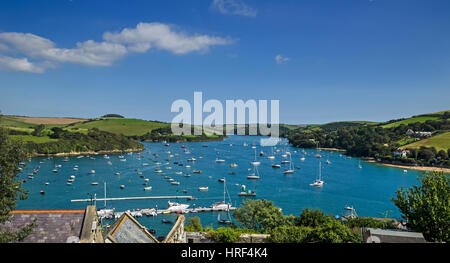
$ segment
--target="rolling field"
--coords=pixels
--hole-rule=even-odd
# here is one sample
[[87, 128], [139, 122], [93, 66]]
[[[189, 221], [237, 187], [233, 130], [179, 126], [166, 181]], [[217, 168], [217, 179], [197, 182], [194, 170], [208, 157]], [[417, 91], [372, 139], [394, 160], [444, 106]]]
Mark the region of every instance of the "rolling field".
[[437, 151], [450, 149], [450, 132], [446, 132], [446, 133], [441, 134], [425, 139], [406, 145], [401, 148], [420, 148], [421, 146], [430, 147], [435, 147]]
[[79, 123], [69, 127], [68, 128], [72, 129], [76, 128], [81, 129], [88, 129], [97, 128], [100, 130], [110, 132], [116, 134], [122, 134], [126, 136], [140, 136], [145, 134], [149, 132], [154, 129], [166, 127], [170, 127], [170, 124], [164, 123], [154, 122], [136, 119], [109, 118], [111, 119], [102, 119], [98, 120]]
[[58, 141], [58, 139], [52, 139], [46, 136], [38, 137], [39, 136], [25, 135], [10, 135], [10, 137], [12, 140], [16, 140], [26, 142], [33, 142], [37, 144], [43, 143], [52, 142]]
[[418, 117], [414, 117], [403, 120], [396, 122], [388, 124], [382, 126], [380, 127], [387, 128], [391, 128], [396, 127], [402, 124], [406, 125], [409, 124], [418, 122], [423, 123], [427, 121], [428, 120], [436, 120], [440, 119], [440, 117], [434, 116], [416, 116]]

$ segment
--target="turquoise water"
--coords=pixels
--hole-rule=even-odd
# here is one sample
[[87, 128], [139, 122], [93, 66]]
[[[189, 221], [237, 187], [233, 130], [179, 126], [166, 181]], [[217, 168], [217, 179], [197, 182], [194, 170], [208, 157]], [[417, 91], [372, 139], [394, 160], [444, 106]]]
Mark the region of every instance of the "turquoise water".
[[[258, 156], [261, 150], [270, 155], [272, 151], [270, 147], [259, 147], [259, 137], [239, 136], [231, 136], [223, 141], [215, 142], [172, 143], [169, 148], [162, 143], [144, 143], [146, 148], [141, 157], [136, 153], [130, 155], [124, 154], [126, 162], [121, 162], [118, 155], [111, 155], [109, 160], [100, 155], [94, 156], [96, 160], [86, 157], [82, 158], [70, 157], [68, 162], [63, 162], [64, 158], [32, 158], [18, 178], [28, 180], [23, 185], [30, 193], [27, 200], [19, 201], [17, 209], [83, 209], [88, 203], [72, 203], [71, 199], [85, 199], [94, 194], [99, 198], [104, 197], [103, 182], [107, 181], [107, 197], [125, 197], [167, 195], [191, 195], [198, 199], [193, 201], [177, 200], [170, 200], [191, 205], [208, 207], [214, 203], [223, 200], [223, 184], [217, 180], [226, 176], [227, 187], [233, 206], [238, 206], [246, 197], [237, 196], [242, 184], [258, 194], [253, 198], [271, 200], [287, 214], [299, 215], [303, 208], [318, 208], [327, 213], [334, 215], [342, 215], [346, 205], [354, 206], [359, 216], [385, 217], [386, 213], [390, 217], [400, 218], [400, 213], [390, 200], [397, 189], [418, 183], [416, 179], [420, 172], [410, 170], [406, 173], [401, 169], [382, 166], [361, 162], [362, 169], [358, 168], [359, 159], [355, 158], [346, 158], [338, 152], [328, 151], [321, 151], [322, 159], [315, 158], [316, 150], [306, 149], [307, 154], [303, 155], [300, 149], [282, 145], [275, 147], [282, 151], [274, 154], [277, 158], [273, 160]], [[167, 208], [167, 200], [129, 200], [107, 202], [107, 208], [114, 208], [118, 211], [158, 207]], [[157, 230], [157, 235], [166, 235], [172, 225], [161, 223], [162, 219], [176, 219], [176, 214], [153, 217], [143, 217], [138, 219], [144, 226]], [[286, 149], [291, 152], [295, 173], [290, 175], [283, 174], [284, 167], [280, 169], [272, 168], [272, 163], [280, 164], [282, 152]], [[262, 162], [259, 169], [261, 180], [247, 180], [254, 155], [253, 143], [257, 145], [258, 160]], [[218, 213], [208, 213], [186, 214], [187, 217], [200, 216], [203, 225], [218, 226], [217, 219]], [[319, 161], [322, 161], [322, 176], [325, 183], [321, 189], [309, 186], [318, 176]], [[148, 186], [152, 186], [152, 191], [144, 191], [143, 179], [135, 169], [139, 169], [144, 177], [149, 179]], [[162, 174], [155, 173], [156, 164], [149, 157], [161, 163]], [[40, 166], [39, 173], [29, 180], [28, 176], [36, 166]], [[72, 174], [76, 177], [71, 187], [65, 184]], [[170, 176], [181, 185], [173, 185], [163, 176]], [[168, 150], [174, 155], [168, 165], [164, 165], [169, 157]], [[199, 192], [198, 187], [209, 186], [209, 191]], [[56, 164], [62, 166], [56, 174], [52, 172]], [[215, 163], [216, 158], [225, 159], [226, 163]], [[187, 146], [191, 154], [186, 154], [182, 145]], [[101, 209], [105, 203], [97, 201], [97, 207]], [[193, 174], [192, 170], [202, 170], [202, 174]], [[186, 162], [191, 157], [197, 158], [196, 162]], [[231, 163], [239, 164], [237, 168], [229, 168]], [[182, 162], [185, 166], [178, 166], [172, 162]], [[96, 169], [96, 174], [88, 174], [91, 169]], [[72, 170], [75, 165], [80, 166], [78, 171]], [[182, 171], [184, 175], [177, 175], [176, 171]], [[235, 171], [236, 175], [227, 175], [231, 171]], [[98, 182], [98, 186], [92, 186], [91, 182]], [[45, 191], [45, 195], [40, 194], [41, 189]], [[187, 172], [192, 177], [184, 177]], [[125, 189], [120, 189], [120, 185], [125, 185]], [[332, 164], [324, 163], [328, 159]], [[156, 159], [153, 154], [161, 156]], [[173, 167], [168, 171], [167, 166]], [[305, 160], [299, 161], [304, 156]], [[114, 174], [120, 172], [120, 176]]]

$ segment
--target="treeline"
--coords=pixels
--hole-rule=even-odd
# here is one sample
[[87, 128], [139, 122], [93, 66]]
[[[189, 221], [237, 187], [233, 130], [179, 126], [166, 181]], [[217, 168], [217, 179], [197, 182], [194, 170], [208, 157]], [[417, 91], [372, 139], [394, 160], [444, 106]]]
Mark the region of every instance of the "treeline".
[[67, 131], [57, 127], [52, 129], [52, 133], [48, 136], [53, 139], [59, 139], [56, 141], [41, 143], [28, 142], [26, 145], [27, 149], [32, 153], [43, 154], [54, 154], [61, 153], [99, 151], [123, 151], [131, 149], [138, 150], [143, 150], [145, 146], [133, 140], [122, 135], [118, 135], [96, 129], [97, 128], [90, 129], [87, 134]]
[[438, 133], [444, 130], [450, 130], [450, 120], [446, 119], [444, 120], [430, 120], [423, 123], [415, 123], [389, 128], [383, 128], [378, 125], [373, 125], [354, 127], [341, 127], [334, 129], [323, 128], [317, 129], [300, 128], [289, 132], [285, 134], [291, 144], [296, 147], [303, 148], [314, 148], [318, 147], [329, 148], [336, 148], [346, 150], [347, 155], [359, 157], [369, 157], [378, 158], [384, 161], [396, 161], [411, 164], [439, 166], [450, 166], [450, 159], [449, 161], [450, 150], [438, 151], [436, 149], [423, 147], [417, 150], [409, 149], [410, 152], [406, 158], [397, 157], [393, 154], [398, 148], [402, 146], [398, 141], [411, 139], [405, 134], [409, 129], [416, 131], [426, 131]]
[[[184, 142], [205, 141], [221, 140], [225, 137], [220, 135], [208, 136], [203, 131], [202, 135], [193, 135], [189, 136], [183, 135], [174, 135], [172, 132], [171, 127], [164, 127], [156, 129], [141, 136], [131, 136], [130, 138], [141, 141], [156, 142], [160, 142], [164, 141], [169, 142]], [[194, 134], [194, 128], [192, 128], [191, 133]]]
[[281, 243], [362, 243], [362, 237], [358, 228], [363, 227], [368, 227], [388, 229], [395, 229], [394, 221], [382, 221], [370, 218], [341, 218], [339, 221], [330, 215], [326, 215], [319, 210], [308, 209], [304, 209], [299, 216], [289, 215], [284, 215], [279, 208], [274, 205], [272, 201], [264, 200], [248, 200], [243, 202], [242, 206], [235, 210], [233, 217], [239, 226], [233, 224], [230, 228], [219, 228], [215, 230], [210, 227], [203, 228], [198, 217], [193, 217], [189, 219], [189, 223], [185, 226], [185, 231], [192, 232], [205, 232], [209, 238], [217, 242], [229, 243], [233, 243], [237, 241], [241, 234], [250, 234], [254, 233], [269, 234], [268, 242]]

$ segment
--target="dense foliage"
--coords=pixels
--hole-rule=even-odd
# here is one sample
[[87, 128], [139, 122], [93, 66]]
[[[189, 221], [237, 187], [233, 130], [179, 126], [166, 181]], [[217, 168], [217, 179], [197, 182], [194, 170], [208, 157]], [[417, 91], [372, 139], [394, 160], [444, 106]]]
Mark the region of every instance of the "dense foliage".
[[279, 208], [273, 205], [273, 202], [264, 200], [248, 200], [243, 203], [243, 205], [234, 212], [233, 216], [236, 220], [242, 226], [261, 233], [270, 233], [270, 242], [285, 243], [304, 243], [321, 242], [330, 243], [353, 242], [362, 242], [361, 235], [341, 222], [318, 210], [305, 209], [300, 216], [284, 215]]
[[77, 132], [71, 132], [57, 127], [52, 129], [52, 133], [48, 136], [53, 139], [57, 139], [57, 141], [48, 142], [39, 144], [30, 142], [25, 146], [33, 153], [45, 154], [68, 153], [72, 152], [109, 151], [123, 151], [131, 149], [138, 150], [143, 150], [143, 145], [122, 135], [118, 135], [99, 130], [95, 128], [90, 130], [85, 134]]
[[350, 242], [353, 243], [361, 243], [362, 238], [358, 231], [347, 226], [340, 221], [337, 220], [328, 215], [323, 214], [320, 210], [304, 209], [299, 217], [294, 221], [296, 221], [295, 225], [280, 225], [271, 230], [270, 235], [270, 241], [278, 243], [346, 243]]
[[107, 114], [103, 116], [101, 117], [103, 118], [124, 118], [124, 116], [117, 114]]
[[402, 188], [396, 192], [396, 197], [392, 200], [402, 213], [402, 217], [406, 220], [408, 228], [423, 233], [425, 238], [429, 241], [440, 242], [450, 242], [450, 177], [442, 172], [431, 172], [426, 174], [422, 174], [418, 179], [420, 185], [406, 189]]
[[[201, 135], [194, 135], [189, 136], [183, 135], [174, 135], [172, 132], [171, 127], [162, 127], [164, 128], [153, 129], [152, 131], [145, 134], [141, 136], [135, 136], [131, 138], [133, 138], [142, 141], [160, 142], [164, 141], [169, 142], [187, 142], [200, 141], [223, 140], [224, 136], [215, 135], [213, 136], [209, 136], [204, 133]], [[193, 130], [192, 133], [193, 134]]]
[[[27, 193], [21, 186], [21, 182], [15, 179], [19, 172], [18, 167], [21, 162], [28, 157], [19, 142], [11, 142], [6, 131], [0, 127], [0, 224], [4, 223], [11, 217], [10, 212], [16, 208], [18, 196], [22, 200], [26, 198]], [[16, 231], [0, 228], [0, 243], [21, 241], [31, 232], [34, 227], [34, 222]]]
[[405, 144], [416, 141], [415, 136], [409, 136], [405, 133], [410, 129], [414, 131], [426, 131], [438, 133], [444, 131], [450, 130], [450, 120], [446, 119], [440, 120], [429, 120], [423, 123], [418, 122], [405, 125], [401, 125], [390, 128], [384, 128], [380, 125], [340, 126], [322, 126], [319, 128], [301, 128], [287, 132], [284, 135], [293, 146], [303, 148], [314, 148], [319, 147], [344, 149], [349, 156], [368, 157], [378, 158], [382, 161], [393, 162], [399, 162], [409, 164], [450, 167], [450, 162], [449, 157], [450, 149], [438, 151], [433, 147], [421, 147], [418, 149], [410, 149], [407, 158], [398, 157], [394, 156], [394, 152]]
[[265, 233], [269, 231], [277, 226], [282, 225], [294, 225], [294, 216], [285, 216], [279, 207], [274, 206], [273, 201], [263, 200], [247, 200], [242, 203], [241, 207], [237, 208], [233, 214], [233, 216], [240, 225], [246, 228], [254, 230], [261, 233]]

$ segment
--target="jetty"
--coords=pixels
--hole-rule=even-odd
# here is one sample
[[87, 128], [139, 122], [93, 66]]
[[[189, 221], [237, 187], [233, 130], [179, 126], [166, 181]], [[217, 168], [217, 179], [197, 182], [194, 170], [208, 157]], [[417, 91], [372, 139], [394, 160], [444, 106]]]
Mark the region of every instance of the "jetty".
[[99, 198], [79, 199], [71, 200], [71, 202], [82, 202], [101, 201], [118, 201], [133, 200], [137, 200], [156, 199], [181, 199], [194, 200], [195, 198], [191, 196], [146, 196], [144, 197], [129, 197], [109, 198]]

